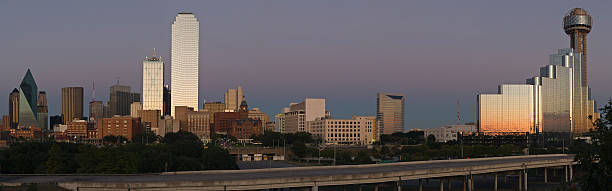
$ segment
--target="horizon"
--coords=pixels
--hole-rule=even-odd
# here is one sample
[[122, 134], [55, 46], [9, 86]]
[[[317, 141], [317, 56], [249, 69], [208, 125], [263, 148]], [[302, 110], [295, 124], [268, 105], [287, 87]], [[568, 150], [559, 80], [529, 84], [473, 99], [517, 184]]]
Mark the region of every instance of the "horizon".
[[[9, 93], [19, 85], [27, 69], [31, 70], [40, 91], [46, 91], [50, 116], [60, 114], [60, 88], [76, 86], [84, 88], [84, 113], [88, 114], [88, 104], [92, 95], [92, 82], [97, 82], [96, 100], [107, 102], [109, 88], [118, 81], [141, 94], [142, 62], [156, 48], [165, 65], [165, 83], [170, 85], [170, 27], [176, 15], [186, 7], [202, 7], [192, 11], [200, 23], [200, 94], [198, 106], [210, 101], [223, 101], [223, 94], [228, 89], [241, 85], [250, 108], [258, 107], [272, 118], [291, 102], [301, 102], [305, 98], [326, 98], [327, 110], [331, 112], [332, 118], [348, 118], [353, 115], [375, 115], [377, 92], [399, 93], [406, 96], [404, 130], [432, 128], [456, 123], [458, 100], [461, 108], [461, 123], [476, 122], [476, 95], [480, 93], [496, 93], [497, 86], [503, 84], [524, 84], [525, 79], [539, 75], [539, 68], [548, 64], [548, 56], [560, 49], [569, 47], [569, 37], [562, 31], [562, 16], [573, 7], [585, 8], [593, 17], [594, 25], [589, 37], [589, 85], [592, 89], [593, 98], [599, 103], [604, 103], [612, 94], [605, 71], [612, 71], [609, 61], [612, 48], [608, 45], [612, 40], [604, 37], [612, 31], [611, 13], [605, 9], [610, 2], [583, 3], [582, 7], [571, 1], [553, 3], [535, 2], [526, 7], [514, 2], [459, 3], [453, 2], [440, 6], [435, 3], [383, 2], [376, 4], [360, 1], [349, 4], [321, 1], [272, 3], [192, 2], [155, 3], [147, 1], [117, 3], [92, 3], [44, 2], [34, 8], [23, 2], [14, 3], [0, 2], [0, 23], [8, 29], [0, 32], [0, 51], [5, 66], [0, 74], [0, 89], [5, 90], [0, 99], [8, 100]], [[29, 7], [31, 14], [20, 14], [20, 7]], [[8, 108], [8, 101], [0, 102], [0, 107]], [[74, 12], [66, 11], [68, 4]], [[52, 21], [68, 22], [58, 24]], [[7, 114], [6, 108], [1, 114]]]

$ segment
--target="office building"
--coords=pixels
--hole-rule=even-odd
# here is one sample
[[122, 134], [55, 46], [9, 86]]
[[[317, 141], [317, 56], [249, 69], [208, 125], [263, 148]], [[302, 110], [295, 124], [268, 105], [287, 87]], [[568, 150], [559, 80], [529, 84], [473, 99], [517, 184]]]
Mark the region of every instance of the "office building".
[[159, 128], [159, 124], [161, 112], [160, 110], [143, 110], [140, 112], [141, 122], [141, 123], [146, 132], [149, 132], [154, 134], [158, 134]]
[[165, 115], [161, 120], [160, 118], [158, 130], [156, 132], [157, 135], [163, 137], [168, 133], [174, 132], [175, 133], [179, 131], [180, 129], [180, 125], [178, 121], [178, 120], [173, 119], [171, 116], [167, 115]]
[[50, 130], [48, 124], [48, 110], [46, 92], [44, 91], [40, 91], [38, 96], [37, 105], [37, 111], [38, 115], [39, 127], [44, 131], [48, 131]]
[[308, 122], [308, 128], [313, 136], [322, 140], [324, 144], [358, 145], [366, 145], [371, 144], [376, 141], [375, 134], [375, 117], [353, 116], [352, 119], [331, 119], [321, 118]]
[[11, 93], [10, 92], [9, 99], [9, 107], [10, 127], [12, 128], [16, 128], [18, 123], [19, 123], [19, 90], [16, 88], [15, 87]]
[[134, 136], [140, 134], [144, 133], [144, 128], [142, 127], [138, 118], [134, 118], [127, 116], [118, 116], [110, 118], [104, 118], [99, 121], [97, 131], [97, 135], [98, 139], [102, 139], [103, 137], [111, 135], [116, 136], [122, 136], [128, 139], [128, 140], [132, 140]]
[[101, 101], [91, 101], [89, 104], [89, 121], [93, 123], [95, 123], [97, 119], [103, 118], [105, 117], [104, 112], [104, 103]]
[[67, 123], [75, 119], [79, 120], [83, 118], [83, 87], [66, 87], [61, 89], [61, 109], [64, 123]]
[[241, 86], [238, 86], [237, 89], [228, 89], [224, 96], [225, 98], [226, 109], [230, 111], [237, 111], [240, 107], [240, 105], [245, 98], [244, 95], [243, 91]]
[[442, 126], [437, 128], [433, 128], [425, 129], [424, 131], [424, 135], [426, 139], [429, 135], [433, 135], [435, 137], [435, 141], [445, 143], [449, 141], [457, 141], [457, 139], [459, 135], [467, 135], [472, 134], [477, 132], [477, 128], [473, 125], [445, 125], [447, 126]]
[[139, 102], [134, 102], [130, 104], [130, 116], [134, 118], [139, 118], [140, 116], [141, 118], [140, 113], [143, 109], [143, 105]]
[[156, 53], [154, 48], [154, 51], [152, 57], [146, 57], [143, 62], [143, 66], [142, 97], [143, 98], [142, 102], [143, 110], [158, 110], [162, 111], [164, 108], [164, 64], [161, 57], [157, 57]]
[[[550, 63], [540, 69], [540, 76], [528, 79], [526, 85], [511, 85], [515, 88], [506, 88], [502, 94], [501, 90], [498, 95], [486, 94], [478, 95], [478, 108], [479, 132], [488, 133], [520, 132], [539, 133], [570, 133], [575, 135], [587, 132], [594, 127], [592, 123], [599, 115], [595, 110], [595, 103], [591, 98], [587, 75], [587, 50], [586, 37], [592, 26], [592, 18], [584, 9], [576, 8], [567, 13], [563, 18], [564, 30], [570, 37], [570, 49], [559, 49], [557, 54], [550, 55]], [[515, 102], [508, 103], [498, 99], [509, 99]], [[520, 105], [514, 104], [520, 101]], [[510, 85], [502, 85], [502, 87]]]
[[167, 115], [171, 115], [171, 108], [170, 110], [171, 104], [171, 100], [170, 91], [168, 85], [164, 85], [163, 91], [163, 110], [162, 112], [164, 116]]
[[378, 137], [382, 134], [391, 134], [397, 132], [403, 132], [405, 127], [404, 126], [404, 114], [405, 100], [405, 96], [401, 94], [387, 93], [378, 93], [377, 96], [377, 131], [378, 131], [376, 136]]
[[1, 126], [2, 128], [0, 129], [0, 133], [4, 131], [9, 131], [10, 128], [11, 130], [11, 123], [10, 116], [8, 115], [3, 115], [2, 118], [2, 126]]
[[140, 99], [141, 94], [139, 93], [131, 93], [130, 96], [130, 104], [136, 102], [141, 102], [141, 97]]
[[196, 112], [198, 110], [199, 80], [199, 23], [196, 17], [191, 13], [182, 12], [177, 15], [171, 29], [171, 85], [172, 89], [171, 98], [171, 115], [175, 117], [175, 106], [185, 106], [193, 108]]
[[186, 119], [187, 123], [186, 128], [184, 128], [185, 131], [193, 133], [201, 139], [210, 139], [210, 120], [209, 120], [211, 113], [208, 111], [202, 110], [200, 111], [188, 111], [186, 114]]
[[267, 114], [263, 112], [258, 108], [252, 108], [248, 113], [248, 118], [252, 119], [259, 120], [265, 125], [266, 124], [270, 121], [270, 117]]
[[68, 139], [71, 140], [75, 141], [88, 139], [88, 122], [84, 120], [74, 120], [66, 123], [66, 130], [64, 131]]
[[63, 117], [60, 115], [56, 115], [54, 116], [50, 116], [49, 121], [49, 126], [52, 131], [55, 131], [57, 126], [64, 124], [63, 121]]
[[193, 111], [194, 111], [194, 109], [190, 107], [184, 106], [176, 106], [175, 110], [175, 114], [174, 119], [178, 121], [180, 129], [184, 131], [187, 126], [187, 113]]
[[478, 116], [479, 132], [487, 134], [512, 133], [518, 133], [523, 132], [536, 133], [540, 122], [535, 120], [535, 116], [539, 114], [534, 110], [536, 109], [538, 94], [536, 88], [537, 86], [526, 84], [504, 84], [499, 86], [497, 94], [479, 94], [477, 98], [478, 106]]
[[207, 102], [203, 104], [203, 109], [209, 112], [210, 112], [210, 123], [213, 124], [214, 122], [214, 113], [220, 112], [224, 112], [226, 108], [226, 106], [224, 103], [220, 102]]
[[38, 95], [38, 88], [32, 75], [30, 70], [28, 69], [19, 87], [19, 126], [26, 127], [39, 127], [38, 115], [37, 111], [38, 111], [37, 103]]
[[280, 133], [284, 133], [285, 131], [285, 117], [284, 113], [280, 113], [280, 114], [275, 115], [275, 127], [274, 131]]
[[130, 114], [130, 105], [132, 102], [132, 95], [130, 86], [125, 86], [117, 84], [110, 87], [109, 103], [110, 115], [108, 117], [116, 115], [123, 116], [131, 115]]
[[285, 128], [284, 133], [307, 132], [307, 128], [306, 123], [309, 121], [313, 121], [320, 118], [329, 118], [329, 112], [326, 111], [325, 99], [307, 98], [301, 103], [291, 103], [288, 111], [284, 113], [284, 124]]

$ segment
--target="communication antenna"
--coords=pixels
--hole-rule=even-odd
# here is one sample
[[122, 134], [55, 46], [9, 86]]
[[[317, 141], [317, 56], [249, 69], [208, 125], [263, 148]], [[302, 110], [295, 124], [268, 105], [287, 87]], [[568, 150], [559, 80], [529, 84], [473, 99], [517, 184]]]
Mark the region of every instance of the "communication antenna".
[[457, 102], [457, 125], [460, 125], [460, 103], [458, 99]]
[[95, 101], [95, 81], [92, 81], [92, 102]]

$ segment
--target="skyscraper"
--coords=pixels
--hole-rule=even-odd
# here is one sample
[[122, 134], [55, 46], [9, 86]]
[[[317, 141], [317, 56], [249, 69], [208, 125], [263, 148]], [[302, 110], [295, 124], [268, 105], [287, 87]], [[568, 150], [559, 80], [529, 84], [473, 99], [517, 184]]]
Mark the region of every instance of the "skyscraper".
[[244, 99], [244, 94], [241, 86], [238, 86], [237, 89], [228, 89], [224, 96], [225, 98], [226, 109], [229, 110], [233, 111], [237, 111], [240, 107], [240, 105]]
[[89, 104], [89, 118], [90, 122], [94, 122], [95, 123], [98, 119], [103, 118], [105, 118], [104, 111], [104, 103], [101, 101], [91, 101]]
[[142, 104], [143, 110], [158, 110], [162, 111], [164, 107], [164, 64], [160, 57], [156, 57], [155, 48], [152, 57], [147, 57], [143, 62], [143, 88], [142, 92], [143, 100]]
[[163, 109], [162, 114], [163, 116], [167, 115], [171, 115], [171, 108], [170, 110], [171, 104], [171, 100], [170, 91], [168, 85], [164, 85], [163, 92]]
[[66, 87], [62, 88], [61, 97], [61, 108], [63, 119], [64, 124], [71, 122], [75, 119], [79, 120], [83, 118], [83, 87]]
[[377, 133], [376, 137], [378, 137], [382, 134], [391, 134], [397, 132], [403, 132], [404, 128], [404, 105], [405, 99], [404, 95], [391, 93], [377, 93], [377, 124], [378, 122], [377, 129], [378, 133]]
[[110, 87], [109, 103], [109, 107], [111, 116], [107, 116], [112, 118], [112, 115], [118, 115], [123, 116], [130, 115], [130, 105], [132, 101], [132, 97], [131, 90], [130, 86], [125, 86], [117, 84]]
[[48, 124], [48, 110], [46, 92], [44, 91], [40, 91], [38, 96], [37, 109], [39, 125], [39, 127], [43, 129], [44, 130], [50, 130]]
[[38, 93], [38, 88], [32, 75], [30, 69], [28, 69], [20, 85], [19, 90], [19, 126], [29, 127], [32, 126], [39, 127], [38, 115], [37, 111], [38, 111], [37, 103]]
[[199, 83], [198, 78], [199, 72], [199, 23], [196, 17], [191, 13], [181, 12], [176, 17], [175, 21], [172, 25], [171, 56], [171, 84], [172, 88], [171, 101], [171, 115], [175, 116], [175, 106], [185, 106], [193, 108], [196, 112], [198, 108]]
[[9, 115], [10, 121], [9, 123], [11, 128], [15, 128], [19, 122], [19, 90], [16, 88], [10, 93], [9, 98]]

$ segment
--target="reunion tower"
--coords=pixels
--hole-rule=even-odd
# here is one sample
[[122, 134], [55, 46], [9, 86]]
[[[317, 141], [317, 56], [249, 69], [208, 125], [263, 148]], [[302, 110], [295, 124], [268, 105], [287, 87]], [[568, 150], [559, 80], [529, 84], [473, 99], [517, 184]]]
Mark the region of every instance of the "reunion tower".
[[587, 35], [590, 31], [592, 27], [592, 18], [587, 11], [581, 8], [574, 8], [566, 14], [563, 19], [563, 25], [565, 33], [569, 35], [571, 39], [570, 43], [570, 47], [579, 53], [582, 53], [583, 56], [581, 72], [582, 70], [582, 86], [588, 86], [587, 75]]

